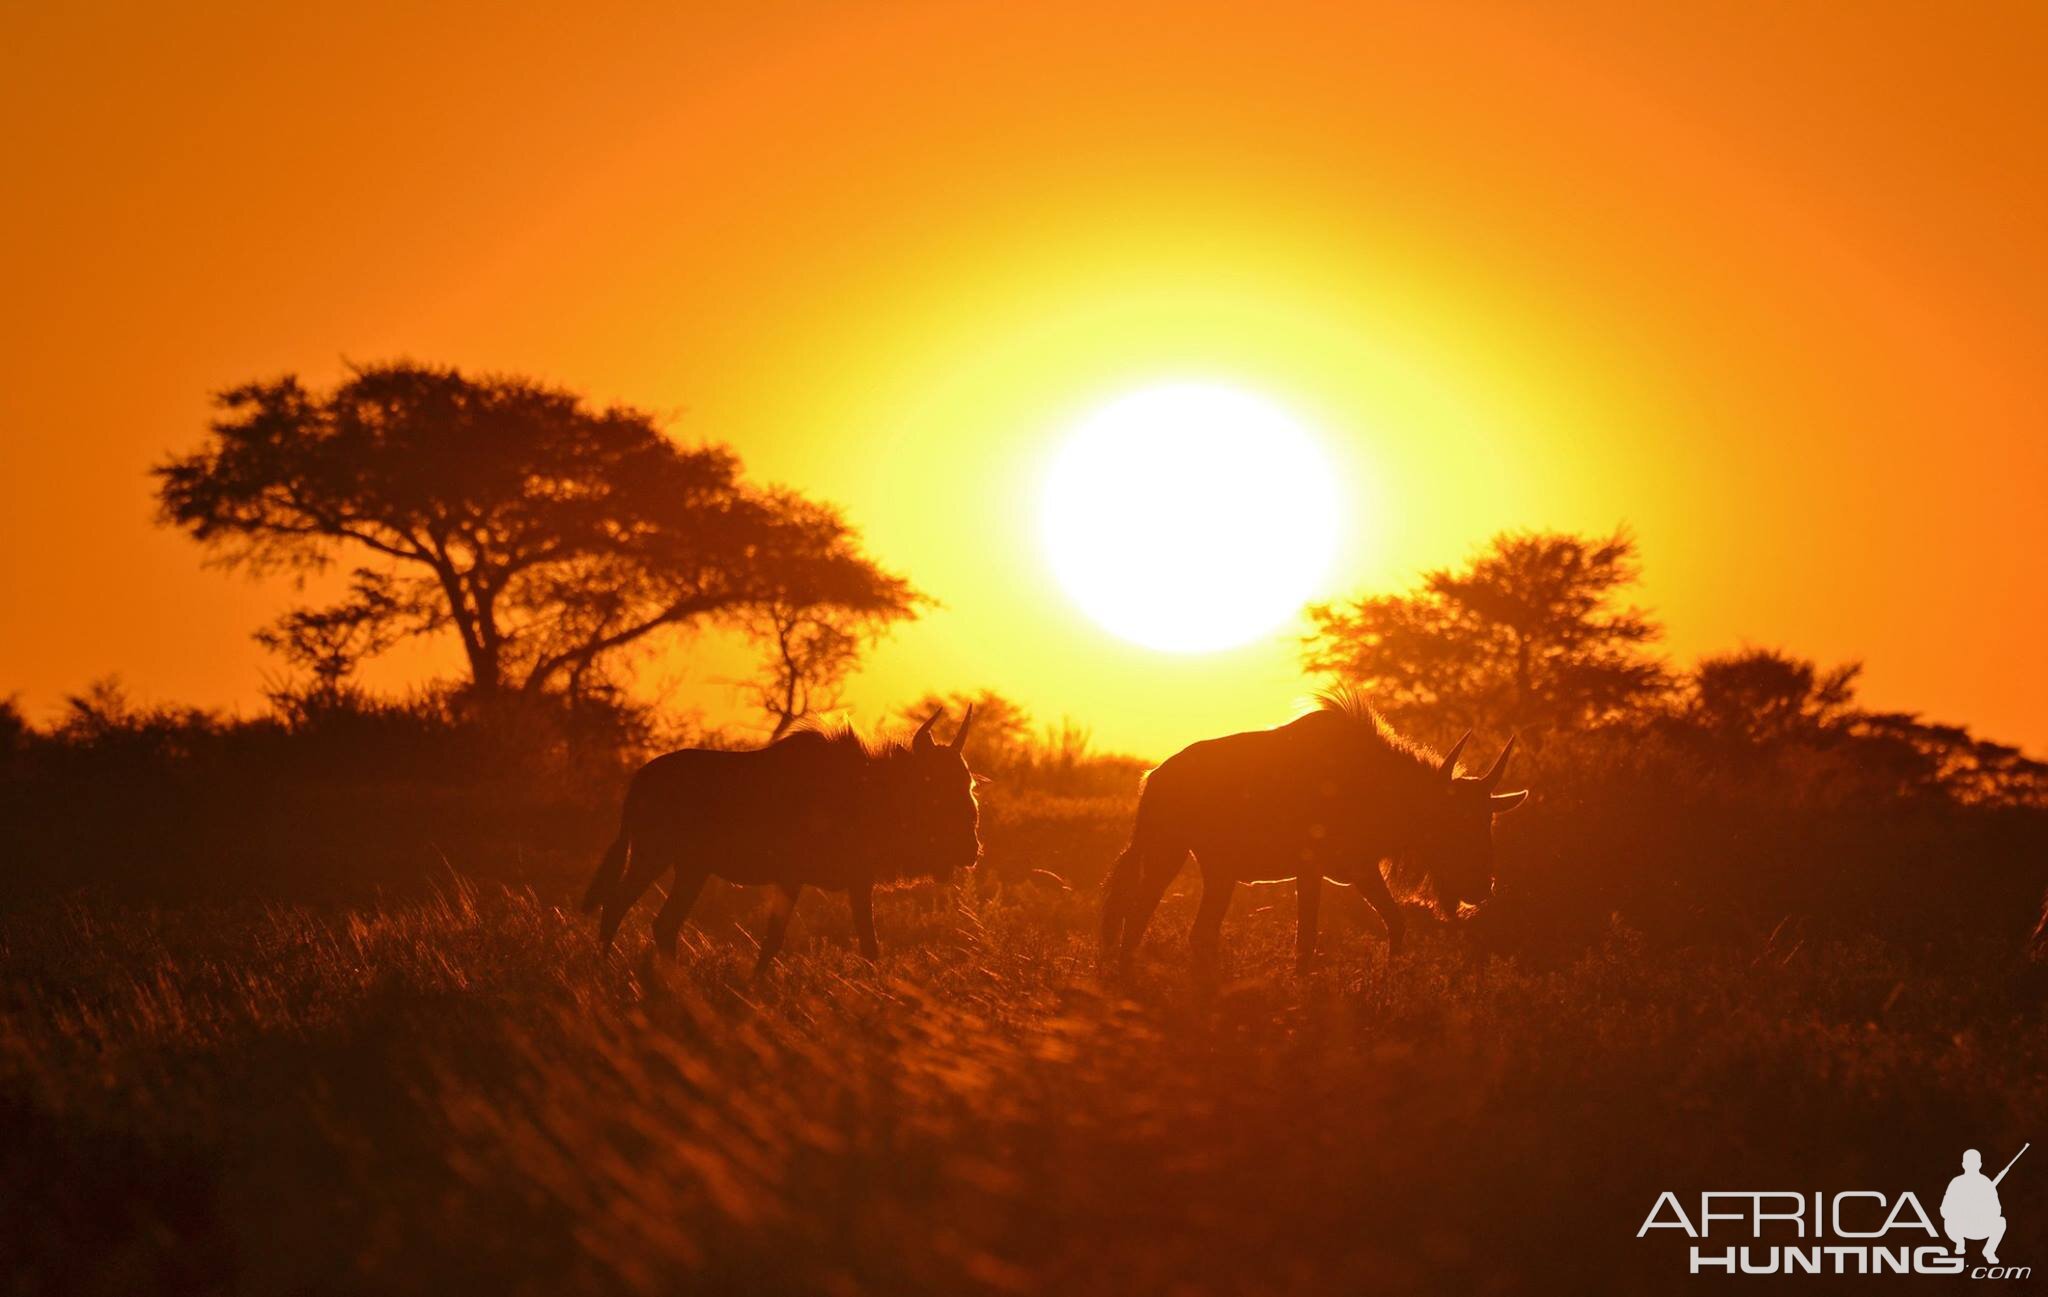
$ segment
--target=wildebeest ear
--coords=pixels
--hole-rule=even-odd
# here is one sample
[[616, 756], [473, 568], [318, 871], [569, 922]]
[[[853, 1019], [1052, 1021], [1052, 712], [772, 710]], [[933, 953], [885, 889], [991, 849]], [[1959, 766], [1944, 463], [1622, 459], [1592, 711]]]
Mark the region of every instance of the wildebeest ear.
[[1456, 742], [1442, 759], [1438, 774], [1447, 781], [1454, 777], [1456, 768], [1457, 759], [1472, 735], [1472, 731], [1468, 729], [1464, 735]]
[[972, 773], [971, 777], [973, 785], [977, 789], [996, 782], [993, 777], [978, 773]]
[[1509, 757], [1514, 748], [1517, 736], [1512, 734], [1492, 765], [1479, 781], [1481, 785], [1490, 795], [1498, 785], [1503, 775]]
[[1528, 795], [1528, 790], [1520, 790], [1511, 793], [1491, 795], [1489, 800], [1492, 814], [1497, 815], [1504, 814], [1521, 805]]
[[916, 749], [923, 749], [933, 746], [933, 740], [930, 732], [934, 724], [945, 714], [942, 706], [932, 714], [918, 729], [913, 736], [912, 747]]

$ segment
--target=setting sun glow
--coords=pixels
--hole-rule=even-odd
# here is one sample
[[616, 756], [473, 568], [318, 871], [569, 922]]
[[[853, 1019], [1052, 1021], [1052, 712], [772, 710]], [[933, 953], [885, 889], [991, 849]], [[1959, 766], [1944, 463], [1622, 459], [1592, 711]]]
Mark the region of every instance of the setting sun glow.
[[1175, 652], [1208, 652], [1244, 644], [1287, 621], [1318, 592], [1334, 554], [1339, 528], [1338, 494], [1330, 465], [1310, 433], [1279, 405], [1248, 392], [1213, 384], [1179, 383], [1147, 388], [1099, 408], [1070, 433], [1052, 465], [1043, 496], [1042, 529], [1047, 552], [1062, 586], [1082, 609], [1112, 634], [1146, 647]]
[[[924, 694], [997, 690], [1041, 723], [1084, 721], [1098, 747], [1155, 759], [1201, 737], [1272, 724], [1307, 686], [1291, 606], [1404, 594], [1509, 531], [1631, 532], [1670, 667], [1749, 642], [1825, 662], [1864, 661], [1868, 705], [1976, 725], [2035, 750], [2048, 744], [2048, 680], [2025, 650], [2048, 630], [2038, 575], [2048, 442], [2040, 433], [2048, 297], [2048, 5], [1826, 5], [1168, 3], [603, 5], [575, 23], [543, 5], [304, 6], [226, 0], [195, 6], [30, 5], [0, 48], [10, 190], [33, 198], [0, 206], [9, 300], [0, 335], [0, 611], [0, 696], [49, 721], [95, 678], [117, 673], [138, 697], [255, 713], [280, 660], [251, 635], [297, 606], [342, 598], [355, 558], [296, 580], [228, 578], [157, 520], [148, 466], [205, 436], [215, 392], [288, 374], [325, 389], [357, 362], [397, 358], [531, 377], [657, 415], [677, 444], [729, 446], [749, 480], [837, 507], [871, 556], [934, 601], [865, 650], [839, 701], [847, 720], [879, 727]], [[760, 740], [771, 730], [751, 686], [761, 647], [732, 625], [705, 618], [619, 666], [634, 695]], [[1218, 385], [1296, 427], [1165, 480], [1143, 444], [1227, 442], [1230, 428], [1139, 416], [1164, 386]], [[454, 629], [407, 641], [361, 667], [364, 688], [398, 694], [467, 672]], [[1131, 427], [1094, 426], [1128, 399]]]

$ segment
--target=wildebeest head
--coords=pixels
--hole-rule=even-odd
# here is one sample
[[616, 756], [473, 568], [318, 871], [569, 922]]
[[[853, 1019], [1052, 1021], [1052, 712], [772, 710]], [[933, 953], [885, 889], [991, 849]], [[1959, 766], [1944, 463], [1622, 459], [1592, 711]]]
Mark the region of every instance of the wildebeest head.
[[955, 869], [972, 867], [979, 858], [978, 810], [974, 792], [975, 780], [964, 759], [964, 749], [974, 716], [970, 704], [951, 743], [940, 744], [930, 731], [943, 714], [943, 708], [924, 721], [893, 766], [894, 816], [905, 837], [899, 846], [911, 857], [903, 862], [906, 872], [946, 879]]
[[1414, 841], [1413, 862], [1422, 874], [1422, 890], [1440, 914], [1448, 917], [1466, 906], [1476, 907], [1491, 897], [1493, 889], [1492, 818], [1520, 806], [1528, 791], [1497, 792], [1514, 745], [1511, 737], [1486, 773], [1475, 778], [1457, 774], [1457, 760], [1470, 736], [1469, 732], [1450, 749], [1437, 770], [1437, 797], [1425, 805]]

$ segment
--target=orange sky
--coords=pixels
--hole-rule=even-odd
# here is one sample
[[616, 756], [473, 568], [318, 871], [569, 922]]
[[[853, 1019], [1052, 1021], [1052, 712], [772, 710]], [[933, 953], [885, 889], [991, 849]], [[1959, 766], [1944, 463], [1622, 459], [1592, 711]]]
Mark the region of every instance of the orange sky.
[[[248, 637], [292, 592], [203, 569], [189, 539], [152, 529], [147, 464], [198, 439], [210, 389], [288, 370], [325, 383], [344, 359], [414, 358], [530, 373], [676, 415], [677, 435], [731, 442], [757, 473], [843, 504], [879, 554], [947, 605], [880, 652], [853, 695], [863, 714], [924, 689], [997, 685], [1049, 719], [1072, 713], [1104, 743], [1156, 754], [1203, 733], [1282, 719], [1302, 686], [1286, 634], [1226, 654], [1170, 656], [1119, 643], [1080, 616], [1053, 583], [1035, 539], [1034, 489], [1062, 427], [1095, 402], [1158, 377], [1224, 378], [1281, 399], [1328, 436], [1354, 506], [1333, 592], [1399, 586], [1504, 527], [1636, 528], [1674, 656], [1754, 642], [1868, 663], [1866, 697], [2048, 748], [2037, 512], [2048, 486], [2042, 395], [2048, 364], [2048, 12], [2039, 5], [1213, 5], [1177, 4], [586, 6], [48, 6], [11, 12], [0, 48], [6, 311], [0, 318], [0, 684], [36, 711], [114, 670], [144, 697], [254, 707], [267, 663]], [[648, 667], [649, 684], [722, 710], [736, 662], [716, 651], [674, 651]]]

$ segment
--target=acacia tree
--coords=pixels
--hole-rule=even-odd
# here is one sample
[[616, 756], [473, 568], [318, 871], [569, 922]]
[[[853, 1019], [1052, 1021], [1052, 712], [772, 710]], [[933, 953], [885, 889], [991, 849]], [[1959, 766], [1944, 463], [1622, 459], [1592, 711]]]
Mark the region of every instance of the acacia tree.
[[1463, 568], [1428, 571], [1419, 590], [1407, 594], [1366, 596], [1344, 604], [1316, 605], [1309, 610], [1314, 630], [1304, 641], [1304, 665], [1358, 689], [1383, 712], [1434, 728], [1542, 729], [1576, 727], [1616, 718], [1636, 710], [1669, 688], [1668, 674], [1647, 648], [1661, 630], [1642, 609], [1618, 604], [1619, 593], [1640, 578], [1635, 542], [1624, 529], [1600, 539], [1557, 533], [1502, 533]]
[[919, 596], [904, 580], [875, 566], [839, 515], [791, 493], [755, 490], [742, 481], [736, 456], [721, 446], [682, 447], [668, 439], [649, 415], [626, 406], [593, 409], [574, 393], [516, 376], [468, 376], [457, 370], [401, 362], [356, 368], [330, 392], [313, 392], [292, 376], [224, 391], [204, 445], [156, 466], [161, 521], [189, 532], [223, 564], [253, 572], [321, 570], [346, 553], [367, 558], [350, 596], [334, 608], [291, 614], [277, 632], [351, 626], [355, 644], [380, 648], [399, 638], [453, 631], [463, 647], [474, 693], [580, 691], [619, 653], [658, 630], [779, 602], [799, 608], [829, 607], [884, 623], [915, 614]]

